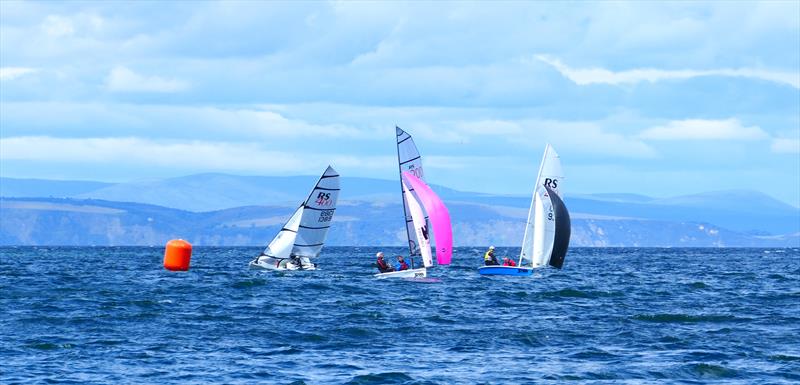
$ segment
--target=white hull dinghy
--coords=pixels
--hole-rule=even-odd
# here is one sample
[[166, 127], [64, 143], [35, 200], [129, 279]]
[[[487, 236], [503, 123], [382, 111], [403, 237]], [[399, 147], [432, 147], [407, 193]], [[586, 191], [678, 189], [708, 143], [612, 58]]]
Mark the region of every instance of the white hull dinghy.
[[[375, 274], [376, 278], [420, 278], [427, 277], [427, 268], [433, 266], [433, 260], [429, 235], [430, 223], [436, 239], [436, 256], [438, 265], [449, 265], [452, 253], [452, 229], [449, 213], [446, 207], [438, 197], [424, 181], [424, 174], [420, 155], [410, 135], [396, 126], [397, 140], [398, 164], [400, 177], [401, 193], [404, 209], [409, 250], [409, 258], [411, 265], [409, 270], [386, 272]], [[414, 266], [414, 256], [421, 256], [423, 267]]]
[[333, 168], [329, 166], [322, 175], [306, 200], [298, 207], [290, 218], [262, 253], [249, 263], [249, 267], [254, 269], [275, 270], [317, 270], [317, 265], [311, 261], [320, 254], [329, 228], [333, 219], [339, 192], [339, 176]]
[[395, 271], [375, 274], [375, 277], [379, 279], [396, 278], [423, 278], [427, 277], [427, 270], [426, 266], [421, 268], [404, 270], [400, 271]]
[[317, 270], [316, 264], [306, 257], [296, 258], [276, 258], [265, 255], [263, 255], [250, 262], [249, 267], [253, 269], [276, 270]]

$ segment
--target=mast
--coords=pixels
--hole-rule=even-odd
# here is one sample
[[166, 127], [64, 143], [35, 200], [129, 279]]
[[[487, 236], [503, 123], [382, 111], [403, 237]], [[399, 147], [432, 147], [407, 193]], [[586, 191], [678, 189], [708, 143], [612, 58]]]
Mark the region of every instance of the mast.
[[402, 175], [402, 169], [400, 155], [400, 144], [397, 139], [401, 134], [398, 132], [405, 132], [396, 125], [396, 145], [398, 165], [398, 172], [401, 195], [402, 203], [403, 201], [403, 210], [404, 226], [406, 230], [407, 234], [407, 238], [409, 250], [409, 257], [411, 264], [411, 268], [414, 269], [414, 264], [413, 259], [414, 251], [411, 245], [411, 240], [412, 235], [409, 230], [408, 224], [409, 218], [405, 215], [408, 211], [406, 200], [403, 188]]
[[[545, 162], [548, 153], [551, 145], [547, 142], [546, 146], [535, 181], [535, 185], [533, 190], [532, 197], [527, 220], [526, 225], [522, 247], [519, 258], [518, 266], [522, 266], [522, 258], [524, 251], [527, 238], [531, 235], [528, 230], [530, 226], [532, 217], [534, 210], [536, 193], [539, 188], [539, 181], [541, 177]], [[533, 265], [533, 255], [530, 256], [531, 261], [531, 265]]]

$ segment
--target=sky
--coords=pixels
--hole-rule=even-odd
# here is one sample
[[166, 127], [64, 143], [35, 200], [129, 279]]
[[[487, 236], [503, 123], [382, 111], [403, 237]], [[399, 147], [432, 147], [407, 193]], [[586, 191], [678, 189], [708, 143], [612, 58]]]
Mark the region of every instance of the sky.
[[800, 1], [724, 2], [235, 2], [24, 2], [0, 0], [0, 175], [4, 177], [95, 180], [119, 182], [216, 172], [244, 175], [315, 175], [331, 164], [344, 176], [396, 179], [395, 124], [412, 134], [422, 155], [428, 182], [468, 191], [522, 195], [530, 194], [545, 145], [550, 142], [561, 156], [565, 175], [564, 194], [631, 193], [662, 197], [730, 189], [758, 190], [800, 207]]

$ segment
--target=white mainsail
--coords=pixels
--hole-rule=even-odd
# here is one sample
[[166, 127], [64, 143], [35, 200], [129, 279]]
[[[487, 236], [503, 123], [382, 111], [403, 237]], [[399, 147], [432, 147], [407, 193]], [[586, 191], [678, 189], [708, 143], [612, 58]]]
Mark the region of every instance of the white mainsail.
[[[561, 197], [560, 186], [563, 179], [563, 174], [559, 156], [549, 143], [545, 149], [533, 192], [520, 255], [519, 266], [537, 266], [547, 264], [552, 250], [552, 238], [554, 237], [555, 225], [552, 219], [553, 208], [544, 186], [548, 186]], [[535, 230], [537, 226], [537, 222], [541, 222], [539, 231]], [[537, 236], [542, 238], [537, 243]], [[549, 225], [553, 229], [546, 229]], [[549, 214], [550, 220], [546, 219]]]
[[539, 189], [534, 199], [535, 200], [534, 227], [533, 234], [532, 267], [539, 267], [547, 264], [551, 255], [555, 238], [555, 220], [551, 202], [547, 193], [544, 189]]
[[339, 176], [333, 168], [329, 165], [302, 206], [302, 215], [298, 227], [291, 254], [293, 256], [307, 257], [312, 258], [318, 256], [322, 248], [335, 211], [340, 187], [339, 182]]
[[[409, 172], [421, 180], [425, 181], [421, 157], [417, 148], [411, 136], [400, 128], [396, 126], [397, 146], [399, 174], [402, 183], [402, 172]], [[413, 220], [405, 194], [403, 194], [404, 210], [407, 234], [409, 241], [409, 248], [410, 256], [420, 255], [420, 246], [414, 241], [415, 227]], [[429, 228], [427, 225], [428, 219], [426, 215], [425, 220], [426, 224], [425, 228]]]
[[287, 222], [269, 244], [264, 251], [263, 254], [269, 256], [282, 259], [289, 258], [292, 250], [300, 223], [303, 211], [303, 206], [301, 205], [293, 214]]
[[414, 236], [419, 250], [422, 257], [423, 264], [426, 268], [432, 266], [432, 255], [429, 236], [429, 230], [425, 215], [420, 204], [411, 192], [407, 185], [401, 180], [403, 191], [403, 195], [406, 200], [407, 207], [412, 217], [412, 224], [414, 228]]

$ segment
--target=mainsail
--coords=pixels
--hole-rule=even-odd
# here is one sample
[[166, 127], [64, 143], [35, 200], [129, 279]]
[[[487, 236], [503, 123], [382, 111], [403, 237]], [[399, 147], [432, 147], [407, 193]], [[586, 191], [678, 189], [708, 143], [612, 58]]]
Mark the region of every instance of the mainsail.
[[451, 221], [448, 209], [435, 193], [431, 190], [429, 186], [410, 172], [403, 172], [402, 177], [412, 189], [413, 194], [420, 202], [429, 216], [432, 226], [435, 240], [437, 263], [441, 265], [445, 265], [450, 264], [452, 253], [452, 232]]
[[401, 180], [403, 191], [403, 195], [412, 218], [412, 222], [414, 229], [414, 238], [419, 246], [419, 250], [422, 258], [424, 268], [432, 266], [432, 255], [430, 247], [430, 243], [428, 226], [425, 215], [418, 201], [413, 195], [406, 184]]
[[560, 185], [563, 179], [563, 174], [559, 156], [549, 143], [547, 143], [534, 188], [521, 250], [519, 265], [537, 267], [548, 263], [552, 249], [553, 239], [555, 231], [555, 222], [553, 218], [553, 204], [545, 187], [549, 187], [551, 191], [560, 197]]
[[[417, 148], [411, 136], [400, 128], [396, 127], [397, 148], [399, 173], [401, 180], [401, 190], [402, 188], [402, 172], [409, 172], [418, 178], [424, 181], [424, 175], [421, 157]], [[415, 240], [415, 227], [413, 220], [405, 194], [403, 194], [403, 200], [407, 234], [409, 242], [409, 255], [412, 256], [420, 255], [420, 247]], [[413, 186], [408, 190], [413, 191]], [[428, 220], [426, 216], [425, 220], [426, 224]]]
[[333, 168], [329, 165], [302, 206], [302, 215], [298, 227], [291, 254], [293, 256], [307, 257], [312, 258], [318, 256], [322, 248], [335, 211], [339, 192], [339, 176]]

